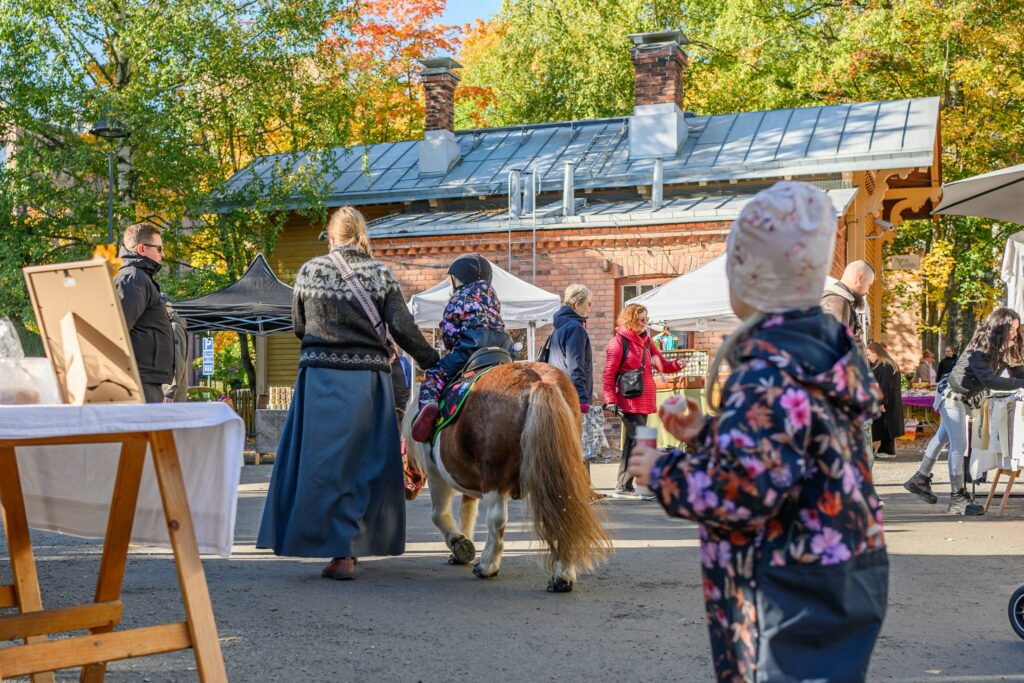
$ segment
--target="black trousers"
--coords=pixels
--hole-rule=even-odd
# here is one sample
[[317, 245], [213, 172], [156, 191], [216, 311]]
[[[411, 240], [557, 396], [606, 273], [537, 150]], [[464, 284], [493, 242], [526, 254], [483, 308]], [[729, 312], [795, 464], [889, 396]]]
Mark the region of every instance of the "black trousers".
[[164, 400], [164, 394], [161, 384], [142, 383], [144, 397], [146, 403], [162, 403]]
[[622, 419], [626, 435], [618, 472], [616, 490], [621, 491], [632, 490], [634, 486], [634, 477], [627, 474], [627, 468], [630, 455], [635, 446], [635, 430], [637, 426], [645, 426], [647, 417], [645, 414], [624, 413]]

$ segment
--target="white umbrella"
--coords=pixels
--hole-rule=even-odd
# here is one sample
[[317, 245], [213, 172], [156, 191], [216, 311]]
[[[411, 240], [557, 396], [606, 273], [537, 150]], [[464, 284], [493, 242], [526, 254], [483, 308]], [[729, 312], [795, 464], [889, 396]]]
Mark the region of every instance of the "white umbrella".
[[995, 220], [1024, 224], [1024, 164], [1021, 164], [943, 185], [941, 202], [932, 214], [986, 217]]

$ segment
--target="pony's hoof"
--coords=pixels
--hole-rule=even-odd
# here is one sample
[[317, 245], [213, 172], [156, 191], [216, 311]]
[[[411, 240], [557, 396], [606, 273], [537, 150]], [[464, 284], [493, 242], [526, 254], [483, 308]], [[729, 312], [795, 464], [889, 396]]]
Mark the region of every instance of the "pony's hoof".
[[476, 563], [473, 567], [473, 574], [479, 578], [484, 579], [496, 577], [498, 574], [498, 570], [496, 570], [491, 574], [485, 574], [482, 568], [480, 563]]
[[465, 565], [470, 563], [475, 557], [475, 547], [472, 541], [467, 538], [462, 538], [456, 542], [451, 548], [452, 552], [448, 560], [449, 564], [458, 565]]
[[563, 593], [572, 592], [574, 587], [574, 583], [570, 581], [567, 581], [558, 577], [552, 577], [549, 581], [546, 590], [553, 593]]

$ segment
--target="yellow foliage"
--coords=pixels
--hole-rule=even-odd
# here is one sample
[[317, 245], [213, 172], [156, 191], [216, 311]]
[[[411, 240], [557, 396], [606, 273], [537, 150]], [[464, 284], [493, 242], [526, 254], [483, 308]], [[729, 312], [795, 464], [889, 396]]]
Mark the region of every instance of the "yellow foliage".
[[112, 243], [107, 245], [99, 245], [94, 248], [93, 255], [94, 259], [106, 260], [112, 276], [116, 275], [123, 262], [118, 255], [118, 250], [117, 245]]

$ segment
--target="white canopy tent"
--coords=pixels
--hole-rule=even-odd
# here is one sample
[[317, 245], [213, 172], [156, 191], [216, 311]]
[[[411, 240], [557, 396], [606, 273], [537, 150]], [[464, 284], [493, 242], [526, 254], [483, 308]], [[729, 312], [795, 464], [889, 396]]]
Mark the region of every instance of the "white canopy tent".
[[[732, 332], [739, 324], [739, 320], [732, 311], [729, 295], [729, 287], [726, 274], [726, 258], [724, 254], [697, 269], [676, 278], [625, 303], [639, 304], [648, 309], [650, 321], [666, 323], [671, 329], [679, 331], [716, 332]], [[834, 283], [836, 279], [826, 276], [826, 284]]]
[[[560, 297], [535, 286], [518, 278], [491, 262], [493, 275], [492, 284], [501, 302], [503, 319], [508, 329], [527, 329], [527, 343], [530, 360], [535, 358], [536, 328], [550, 323], [561, 305]], [[409, 300], [409, 307], [417, 324], [422, 327], [434, 328], [438, 326], [451, 295], [450, 283], [447, 278], [431, 288], [415, 295]]]
[[711, 331], [730, 332], [740, 324], [731, 307], [725, 265], [725, 256], [721, 255], [697, 269], [676, 278], [648, 292], [629, 300], [627, 304], [639, 304], [647, 308], [651, 321], [663, 322], [675, 331]]

